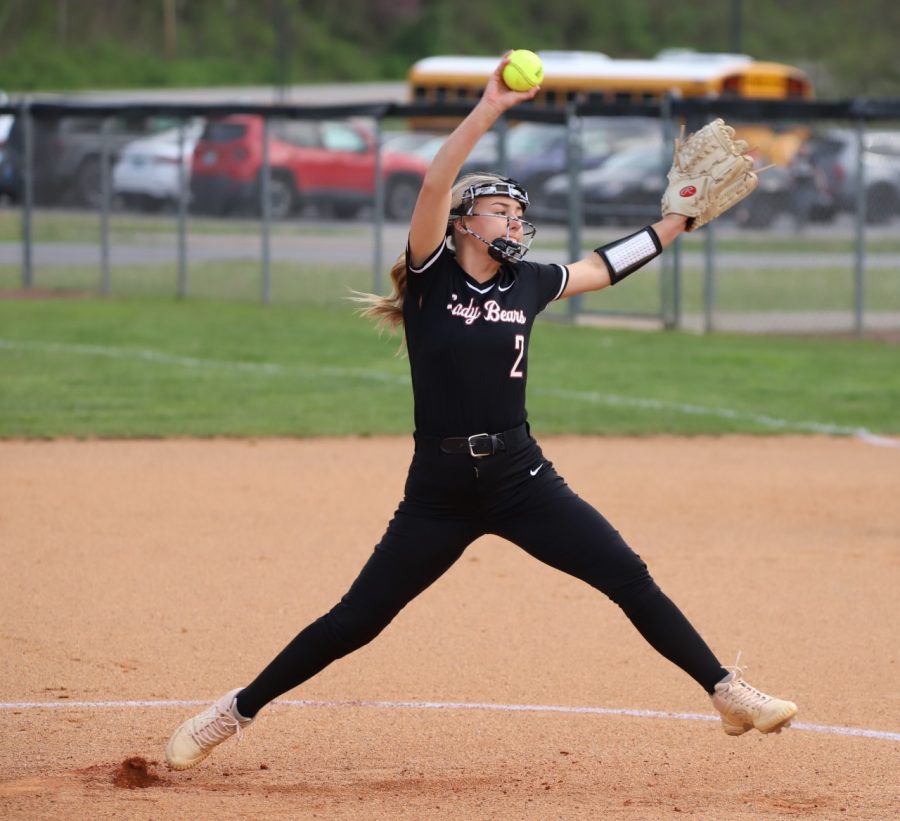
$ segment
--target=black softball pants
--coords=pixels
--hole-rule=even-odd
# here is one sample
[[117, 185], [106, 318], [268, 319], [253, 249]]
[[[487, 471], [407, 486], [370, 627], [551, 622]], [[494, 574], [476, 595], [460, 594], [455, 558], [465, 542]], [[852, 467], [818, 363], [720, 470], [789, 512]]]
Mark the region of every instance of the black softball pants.
[[530, 437], [520, 449], [483, 458], [442, 453], [435, 441], [419, 439], [409, 472], [403, 498], [382, 539], [348, 591], [334, 608], [300, 632], [238, 697], [238, 711], [249, 719], [269, 702], [315, 675], [332, 662], [372, 641], [408, 603], [446, 572], [476, 538], [493, 533], [514, 543], [539, 560], [588, 583], [613, 600], [657, 651], [681, 668], [708, 692], [727, 674], [702, 638], [651, 578], [646, 565], [602, 515], [573, 492]]

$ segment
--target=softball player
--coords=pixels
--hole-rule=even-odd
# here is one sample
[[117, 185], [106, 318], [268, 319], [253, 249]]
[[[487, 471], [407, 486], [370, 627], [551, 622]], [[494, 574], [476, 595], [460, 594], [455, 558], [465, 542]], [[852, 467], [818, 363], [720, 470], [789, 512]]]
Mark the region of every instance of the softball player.
[[203, 712], [179, 725], [165, 749], [168, 766], [179, 770], [198, 765], [218, 744], [247, 727], [262, 707], [376, 637], [407, 603], [438, 579], [476, 538], [491, 533], [510, 540], [538, 559], [589, 583], [616, 603], [647, 641], [661, 654], [681, 668], [710, 695], [728, 734], [738, 735], [754, 728], [765, 733], [781, 730], [798, 710], [793, 703], [767, 696], [742, 680], [740, 669], [726, 670], [673, 602], [656, 586], [645, 564], [602, 515], [572, 491], [530, 435], [525, 406], [529, 338], [536, 317], [551, 301], [614, 284], [654, 258], [685, 229], [685, 217], [673, 214], [566, 267], [524, 261], [535, 230], [525, 219], [528, 193], [513, 180], [489, 174], [469, 175], [453, 185], [467, 154], [502, 112], [537, 93], [510, 91], [501, 80], [505, 57], [491, 78], [479, 103], [446, 141], [426, 175], [412, 218], [406, 251], [392, 270], [393, 293], [387, 297], [368, 297], [365, 312], [376, 320], [403, 326], [410, 360], [415, 408], [415, 446], [402, 501], [366, 565], [337, 606], [301, 631], [248, 686], [232, 690]]

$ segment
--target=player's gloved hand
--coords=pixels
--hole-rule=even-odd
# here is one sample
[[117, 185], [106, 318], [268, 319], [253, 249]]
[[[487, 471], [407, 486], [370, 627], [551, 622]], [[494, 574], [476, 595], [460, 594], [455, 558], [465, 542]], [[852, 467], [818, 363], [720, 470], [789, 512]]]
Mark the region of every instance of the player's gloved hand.
[[747, 154], [749, 146], [744, 140], [734, 140], [734, 129], [726, 125], [722, 119], [716, 119], [685, 139], [676, 138], [673, 164], [667, 175], [669, 182], [662, 199], [662, 212], [664, 216], [671, 213], [687, 217], [686, 231], [692, 231], [711, 221], [746, 197], [757, 187], [758, 179], [753, 170], [753, 161]]

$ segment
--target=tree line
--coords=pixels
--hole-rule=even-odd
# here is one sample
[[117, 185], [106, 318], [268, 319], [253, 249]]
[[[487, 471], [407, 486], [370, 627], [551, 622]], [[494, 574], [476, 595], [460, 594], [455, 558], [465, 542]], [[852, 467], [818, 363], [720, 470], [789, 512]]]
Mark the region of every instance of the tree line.
[[713, 0], [702, 5], [656, 0], [519, 0], [514, 4], [466, 0], [1, 0], [0, 5], [0, 87], [8, 92], [67, 89], [281, 84], [402, 79], [413, 61], [434, 54], [500, 54], [506, 47], [600, 51], [615, 57], [651, 57], [663, 48], [682, 47], [705, 51], [741, 51], [759, 59], [795, 64], [811, 72], [821, 97], [900, 96], [900, 51], [895, 44], [900, 25], [900, 4], [893, 0], [789, 0]]

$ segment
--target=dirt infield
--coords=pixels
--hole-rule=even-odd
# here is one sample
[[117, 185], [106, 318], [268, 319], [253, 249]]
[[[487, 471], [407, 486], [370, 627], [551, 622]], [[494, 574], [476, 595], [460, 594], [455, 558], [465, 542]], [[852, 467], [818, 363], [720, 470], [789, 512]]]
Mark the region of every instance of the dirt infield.
[[543, 448], [573, 487], [613, 521], [727, 664], [742, 650], [751, 683], [799, 702], [797, 726], [777, 736], [725, 737], [699, 687], [647, 647], [615, 606], [583, 584], [541, 565], [504, 541], [488, 537], [475, 543], [448, 574], [403, 612], [379, 639], [265, 710], [239, 743], [230, 742], [195, 770], [174, 774], [161, 765], [165, 741], [178, 722], [229, 688], [245, 683], [304, 625], [330, 607], [347, 588], [381, 534], [400, 496], [410, 452], [409, 439], [0, 443], [0, 554], [4, 567], [0, 609], [0, 818], [24, 819], [336, 818], [341, 819], [652, 819], [886, 818], [898, 816], [900, 732], [897, 678], [900, 451], [844, 438], [545, 438]]

